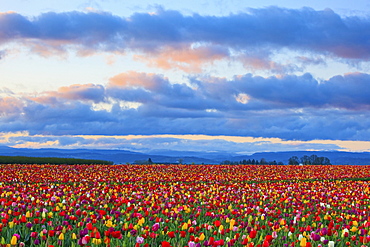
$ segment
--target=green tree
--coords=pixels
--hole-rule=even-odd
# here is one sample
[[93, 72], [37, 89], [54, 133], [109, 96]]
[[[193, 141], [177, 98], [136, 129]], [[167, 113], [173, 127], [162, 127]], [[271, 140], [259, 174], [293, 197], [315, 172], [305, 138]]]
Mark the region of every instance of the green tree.
[[288, 164], [291, 165], [299, 165], [299, 158], [296, 156], [291, 156], [293, 157], [289, 158]]

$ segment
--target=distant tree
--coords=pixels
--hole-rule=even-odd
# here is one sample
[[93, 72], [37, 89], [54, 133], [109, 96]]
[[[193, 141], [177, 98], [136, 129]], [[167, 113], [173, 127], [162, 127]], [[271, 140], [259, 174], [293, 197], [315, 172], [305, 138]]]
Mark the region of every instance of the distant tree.
[[[276, 160], [271, 161], [267, 161], [265, 158], [261, 158], [260, 161], [252, 159], [251, 161], [250, 159], [246, 160], [244, 159], [239, 161], [235, 161], [225, 160], [220, 163], [222, 165], [284, 165], [284, 163], [280, 161], [281, 162], [277, 162]], [[298, 160], [298, 157], [295, 158]], [[298, 165], [298, 162], [297, 163]]]
[[269, 162], [269, 165], [277, 165], [277, 163], [274, 159], [274, 161]]
[[320, 162], [317, 155], [311, 155], [309, 158], [311, 166], [312, 165], [319, 165], [320, 163]]
[[[313, 155], [309, 156], [305, 155], [300, 158], [300, 162], [304, 165], [331, 165], [330, 160], [326, 157], [318, 157], [317, 155]], [[289, 159], [289, 164], [294, 161], [298, 161], [298, 158], [295, 156], [293, 156], [293, 157]]]
[[84, 159], [67, 158], [49, 157], [37, 157], [17, 156], [0, 156], [0, 164], [49, 164], [58, 165], [63, 164], [67, 165], [82, 164], [110, 164], [108, 165], [115, 164], [111, 161], [98, 160]]
[[151, 158], [148, 159], [148, 164], [153, 164], [153, 162]]
[[330, 159], [326, 157], [322, 157], [324, 158], [322, 162], [322, 165], [331, 165]]
[[288, 164], [291, 165], [299, 165], [299, 158], [296, 156], [291, 156], [293, 157], [289, 158]]
[[261, 158], [260, 160], [260, 164], [263, 165], [269, 164], [268, 163], [265, 158]]
[[309, 157], [312, 157], [312, 163], [310, 164], [315, 165], [319, 165], [323, 163], [324, 157], [319, 157], [315, 155], [313, 155]]
[[304, 156], [300, 158], [300, 162], [304, 165], [310, 165], [311, 164], [311, 160], [309, 156], [305, 155]]
[[179, 158], [178, 161], [179, 164], [182, 164], [183, 163], [183, 159], [181, 158]]

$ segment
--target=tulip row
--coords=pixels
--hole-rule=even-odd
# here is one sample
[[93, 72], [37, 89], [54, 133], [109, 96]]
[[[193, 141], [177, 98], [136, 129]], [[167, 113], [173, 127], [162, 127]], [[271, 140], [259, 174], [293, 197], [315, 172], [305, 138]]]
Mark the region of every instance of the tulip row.
[[165, 246], [169, 247], [230, 246], [264, 247], [271, 246], [298, 246], [302, 247], [317, 246], [370, 246], [370, 195], [369, 166], [330, 166], [323, 172], [323, 167], [265, 166], [270, 176], [258, 166], [193, 166], [189, 165], [121, 166], [52, 166], [9, 165], [0, 167], [1, 180], [0, 187], [0, 246], [135, 246]]
[[28, 183], [49, 181], [58, 182], [81, 182], [79, 181], [115, 182], [119, 183], [144, 181], [173, 181], [190, 182], [194, 181], [213, 182], [217, 181], [230, 182], [259, 181], [317, 179], [336, 179], [359, 178], [370, 178], [370, 172], [369, 166], [283, 166], [261, 165], [118, 165], [114, 166], [106, 165], [0, 165], [0, 170], [5, 172], [0, 174], [0, 181], [15, 181]]

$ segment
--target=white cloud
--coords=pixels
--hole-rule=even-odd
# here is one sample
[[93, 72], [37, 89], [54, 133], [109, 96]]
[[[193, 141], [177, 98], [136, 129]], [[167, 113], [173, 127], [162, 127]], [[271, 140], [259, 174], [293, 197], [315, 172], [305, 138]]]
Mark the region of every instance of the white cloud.
[[250, 96], [249, 95], [244, 93], [241, 93], [235, 96], [236, 101], [242, 104], [247, 104], [249, 102], [250, 98]]

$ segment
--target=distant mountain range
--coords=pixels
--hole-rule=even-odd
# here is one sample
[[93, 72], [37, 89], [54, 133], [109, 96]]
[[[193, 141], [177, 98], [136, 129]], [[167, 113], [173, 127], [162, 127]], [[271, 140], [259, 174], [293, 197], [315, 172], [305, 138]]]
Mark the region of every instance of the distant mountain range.
[[233, 153], [211, 152], [191, 152], [183, 151], [161, 150], [154, 150], [146, 152], [135, 152], [124, 150], [83, 149], [53, 149], [49, 148], [43, 149], [15, 148], [4, 146], [0, 146], [0, 155], [9, 156], [51, 157], [77, 158], [86, 159], [108, 160], [118, 164], [132, 163], [138, 161], [146, 161], [150, 158], [155, 163], [178, 163], [180, 159], [183, 163], [192, 164], [190, 163], [202, 164], [218, 164], [226, 160], [233, 161], [239, 161], [251, 159], [260, 160], [263, 158], [268, 161], [282, 162], [286, 165], [290, 157], [294, 156], [301, 157], [305, 155], [309, 156], [314, 154], [318, 156], [328, 157], [333, 165], [337, 165], [341, 164], [358, 165], [370, 165], [370, 152], [363, 152], [359, 153], [355, 152], [325, 151], [302, 151], [280, 152], [261, 152], [250, 155], [238, 155]]

